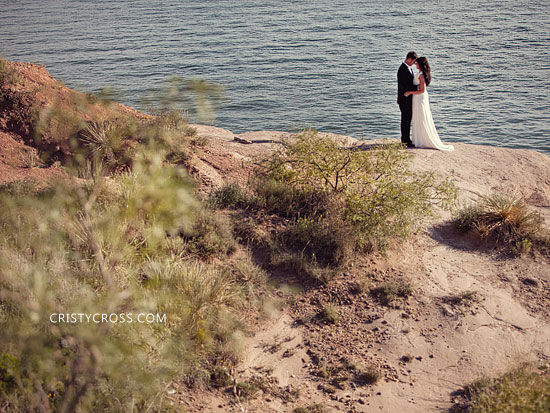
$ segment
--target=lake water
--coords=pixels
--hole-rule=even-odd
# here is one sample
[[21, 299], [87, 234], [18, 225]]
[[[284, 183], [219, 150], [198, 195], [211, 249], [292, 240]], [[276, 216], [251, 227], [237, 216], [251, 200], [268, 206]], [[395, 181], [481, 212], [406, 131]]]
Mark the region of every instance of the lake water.
[[139, 108], [143, 98], [151, 89], [158, 89], [172, 74], [186, 79], [199, 78], [225, 85], [227, 99], [217, 111], [216, 125], [237, 133], [253, 130], [292, 130], [306, 126], [362, 138], [399, 138], [399, 111], [396, 101], [396, 71], [408, 50], [428, 57], [432, 67], [432, 83], [429, 90], [434, 119], [443, 141], [471, 143], [533, 149], [550, 154], [550, 9], [548, 1], [505, 0], [487, 1], [456, 0], [428, 2], [373, 0], [262, 1], [232, 0], [206, 1], [181, 0], [86, 1], [70, 0], [0, 0], [0, 52], [6, 59], [44, 64], [52, 75], [69, 86], [87, 92], [95, 92], [107, 86], [119, 91], [123, 103]]

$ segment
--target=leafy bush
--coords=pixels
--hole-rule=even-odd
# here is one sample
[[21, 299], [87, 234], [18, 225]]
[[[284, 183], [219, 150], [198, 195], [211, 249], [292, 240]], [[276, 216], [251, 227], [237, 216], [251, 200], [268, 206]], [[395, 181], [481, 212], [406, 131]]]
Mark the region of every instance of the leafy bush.
[[357, 248], [368, 249], [386, 245], [389, 239], [396, 237], [405, 237], [420, 225], [424, 219], [434, 214], [434, 203], [450, 209], [455, 199], [455, 190], [449, 179], [440, 179], [433, 172], [413, 173], [409, 167], [409, 154], [397, 144], [386, 144], [371, 150], [366, 150], [350, 145], [343, 139], [322, 137], [316, 131], [308, 130], [299, 134], [292, 140], [285, 142], [284, 148], [264, 162], [265, 179], [256, 192], [259, 198], [263, 199], [266, 207], [290, 217], [298, 217], [331, 221], [332, 228], [336, 222], [344, 225], [344, 230]]
[[190, 230], [183, 231], [182, 235], [186, 242], [185, 248], [188, 253], [204, 259], [217, 256], [220, 257], [228, 254], [234, 251], [236, 247], [236, 243], [233, 237], [233, 230], [231, 222], [226, 216], [207, 209], [202, 209], [196, 214], [194, 222]]

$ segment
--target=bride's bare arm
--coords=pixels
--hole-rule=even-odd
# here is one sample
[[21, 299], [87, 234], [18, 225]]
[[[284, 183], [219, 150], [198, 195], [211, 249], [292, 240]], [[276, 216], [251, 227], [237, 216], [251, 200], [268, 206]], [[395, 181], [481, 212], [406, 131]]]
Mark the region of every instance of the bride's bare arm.
[[416, 91], [408, 91], [404, 93], [405, 97], [407, 97], [411, 95], [416, 95], [424, 93], [425, 89], [425, 84], [424, 77], [425, 76], [421, 75], [419, 77], [419, 83], [418, 87]]

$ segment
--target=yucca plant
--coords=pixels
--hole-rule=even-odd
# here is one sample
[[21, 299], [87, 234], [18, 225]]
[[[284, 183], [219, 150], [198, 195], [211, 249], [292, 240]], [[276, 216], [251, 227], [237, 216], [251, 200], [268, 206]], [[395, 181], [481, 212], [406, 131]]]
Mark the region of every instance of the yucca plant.
[[81, 134], [81, 140], [88, 149], [90, 158], [95, 162], [101, 162], [110, 170], [114, 170], [129, 162], [131, 157], [129, 152], [132, 147], [130, 140], [121, 124], [113, 121], [106, 121], [102, 122], [93, 122], [89, 123]]
[[535, 211], [531, 210], [523, 198], [517, 196], [497, 193], [483, 197], [478, 203], [461, 208], [453, 222], [457, 228], [464, 231], [472, 231], [480, 238], [484, 240], [491, 240], [503, 244], [515, 244], [524, 240], [535, 240], [543, 231], [543, 220], [540, 214]]

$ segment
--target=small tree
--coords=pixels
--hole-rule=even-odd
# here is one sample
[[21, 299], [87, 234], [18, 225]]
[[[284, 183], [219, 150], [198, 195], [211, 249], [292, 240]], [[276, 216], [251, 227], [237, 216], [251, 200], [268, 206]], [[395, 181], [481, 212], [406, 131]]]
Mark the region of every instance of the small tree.
[[403, 238], [434, 214], [436, 205], [449, 209], [454, 203], [456, 196], [455, 189], [449, 178], [438, 177], [434, 172], [413, 172], [409, 165], [410, 155], [398, 144], [386, 143], [369, 148], [349, 144], [346, 139], [335, 137], [328, 138], [320, 136], [315, 130], [307, 130], [286, 141], [282, 149], [264, 162], [267, 178], [284, 183], [294, 189], [311, 194], [327, 193], [335, 206], [330, 214], [339, 216], [344, 223], [352, 225], [358, 246], [383, 246], [390, 238], [395, 236]]

